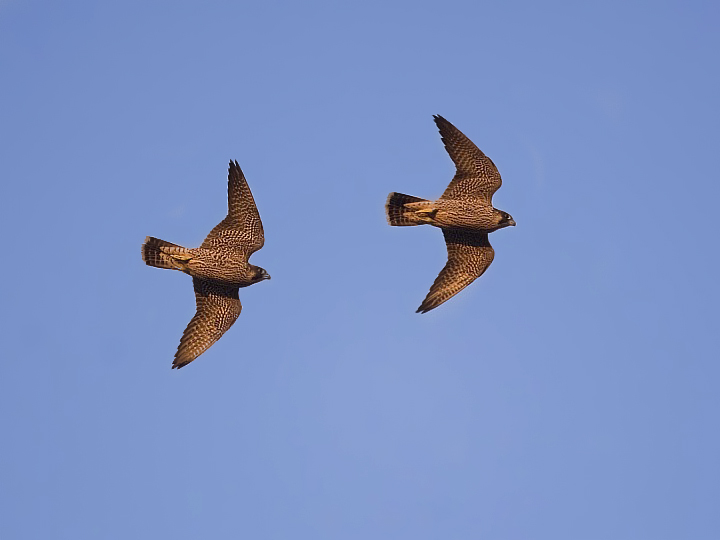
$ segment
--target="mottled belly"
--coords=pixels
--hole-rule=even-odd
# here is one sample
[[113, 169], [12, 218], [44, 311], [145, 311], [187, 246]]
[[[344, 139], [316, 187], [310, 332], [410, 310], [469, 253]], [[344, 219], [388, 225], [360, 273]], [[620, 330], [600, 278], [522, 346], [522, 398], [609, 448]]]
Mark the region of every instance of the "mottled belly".
[[202, 252], [196, 252], [194, 257], [190, 260], [188, 265], [190, 274], [196, 277], [213, 280], [230, 284], [242, 285], [249, 281], [252, 273], [246, 261], [230, 254], [208, 250], [202, 250]]
[[454, 203], [448, 204], [439, 201], [438, 210], [434, 217], [435, 224], [442, 227], [463, 228], [485, 230], [493, 230], [496, 226], [496, 219], [492, 207], [479, 207], [474, 205]]

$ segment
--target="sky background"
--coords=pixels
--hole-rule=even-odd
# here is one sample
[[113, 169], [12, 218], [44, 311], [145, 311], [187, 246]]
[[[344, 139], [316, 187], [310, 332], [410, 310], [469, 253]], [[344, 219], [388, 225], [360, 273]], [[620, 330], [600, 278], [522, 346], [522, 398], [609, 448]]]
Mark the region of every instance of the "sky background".
[[[215, 538], [345, 540], [389, 539], [649, 540], [720, 538], [718, 199], [720, 6], [715, 2], [562, 2], [282, 1], [246, 2], [126, 0], [122, 2], [0, 0], [0, 226], [2, 230], [0, 425], [0, 537], [11, 539], [182, 539]], [[199, 359], [179, 372], [169, 369], [182, 332], [195, 310], [189, 276], [144, 266], [139, 249], [146, 234], [194, 248], [225, 215], [227, 160], [240, 161], [262, 216], [267, 243], [250, 261], [267, 269], [273, 279], [242, 290], [243, 313], [226, 335]], [[441, 233], [432, 227], [389, 228], [382, 207], [390, 190], [435, 199], [455, 172], [431, 116], [441, 113], [474, 141], [497, 165], [505, 182], [493, 201], [519, 224], [491, 235], [496, 259], [482, 279], [426, 316], [414, 313], [447, 258]]]

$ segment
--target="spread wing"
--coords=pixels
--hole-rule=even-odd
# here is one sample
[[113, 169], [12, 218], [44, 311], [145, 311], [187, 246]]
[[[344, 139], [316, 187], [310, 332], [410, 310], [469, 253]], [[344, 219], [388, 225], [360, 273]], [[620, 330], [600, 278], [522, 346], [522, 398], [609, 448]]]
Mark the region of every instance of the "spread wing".
[[209, 348], [234, 324], [242, 309], [238, 294], [239, 287], [227, 286], [199, 278], [192, 278], [196, 297], [196, 312], [184, 332], [174, 359], [172, 369], [181, 368], [194, 360]]
[[501, 177], [494, 163], [468, 138], [452, 124], [441, 116], [435, 115], [434, 119], [439, 129], [442, 140], [448, 153], [456, 166], [456, 174], [441, 197], [445, 199], [482, 199], [487, 204], [492, 204], [492, 196], [501, 186], [502, 182]]
[[212, 230], [202, 244], [202, 248], [229, 247], [245, 251], [248, 256], [264, 246], [264, 234], [261, 220], [251, 192], [243, 173], [237, 162], [231, 161], [229, 165], [228, 180], [228, 216]]
[[448, 261], [432, 285], [428, 294], [416, 312], [425, 313], [437, 307], [458, 293], [483, 274], [492, 262], [494, 257], [494, 251], [489, 242], [487, 233], [482, 233], [447, 229], [443, 229], [448, 253]]

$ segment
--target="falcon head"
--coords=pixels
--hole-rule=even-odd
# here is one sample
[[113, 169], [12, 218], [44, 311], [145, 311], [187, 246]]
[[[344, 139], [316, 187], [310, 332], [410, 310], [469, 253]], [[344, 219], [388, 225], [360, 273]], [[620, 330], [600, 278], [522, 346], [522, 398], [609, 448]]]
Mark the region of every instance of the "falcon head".
[[506, 212], [501, 210], [496, 210], [497, 229], [502, 228], [510, 226], [515, 226], [516, 223], [510, 214]]
[[271, 279], [271, 276], [267, 273], [265, 269], [257, 266], [251, 266], [254, 273], [252, 277], [252, 283], [256, 283], [263, 280], [267, 279]]

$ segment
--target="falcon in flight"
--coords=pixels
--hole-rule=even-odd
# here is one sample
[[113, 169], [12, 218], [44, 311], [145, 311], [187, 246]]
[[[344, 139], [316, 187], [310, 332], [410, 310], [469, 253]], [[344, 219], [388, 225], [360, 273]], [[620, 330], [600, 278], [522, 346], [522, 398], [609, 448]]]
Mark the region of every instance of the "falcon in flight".
[[456, 166], [456, 173], [446, 190], [439, 199], [433, 201], [398, 193], [390, 193], [386, 203], [386, 215], [390, 226], [411, 226], [427, 224], [441, 228], [447, 245], [448, 261], [431, 287], [428, 294], [418, 309], [417, 313], [425, 313], [437, 307], [458, 293], [483, 274], [493, 261], [494, 251], [488, 240], [489, 233], [504, 227], [517, 225], [509, 213], [493, 208], [492, 196], [500, 188], [502, 181], [499, 173], [493, 162], [459, 130], [442, 116], [433, 115], [446, 149]]
[[181, 368], [194, 360], [215, 343], [234, 324], [242, 309], [238, 294], [239, 289], [270, 278], [265, 270], [248, 262], [249, 257], [264, 246], [264, 234], [261, 220], [252, 195], [242, 171], [236, 161], [230, 161], [228, 176], [228, 215], [209, 234], [199, 248], [190, 249], [152, 237], [146, 237], [141, 249], [142, 259], [148, 266], [181, 271], [192, 276], [196, 300], [196, 312], [184, 332], [171, 368]]

